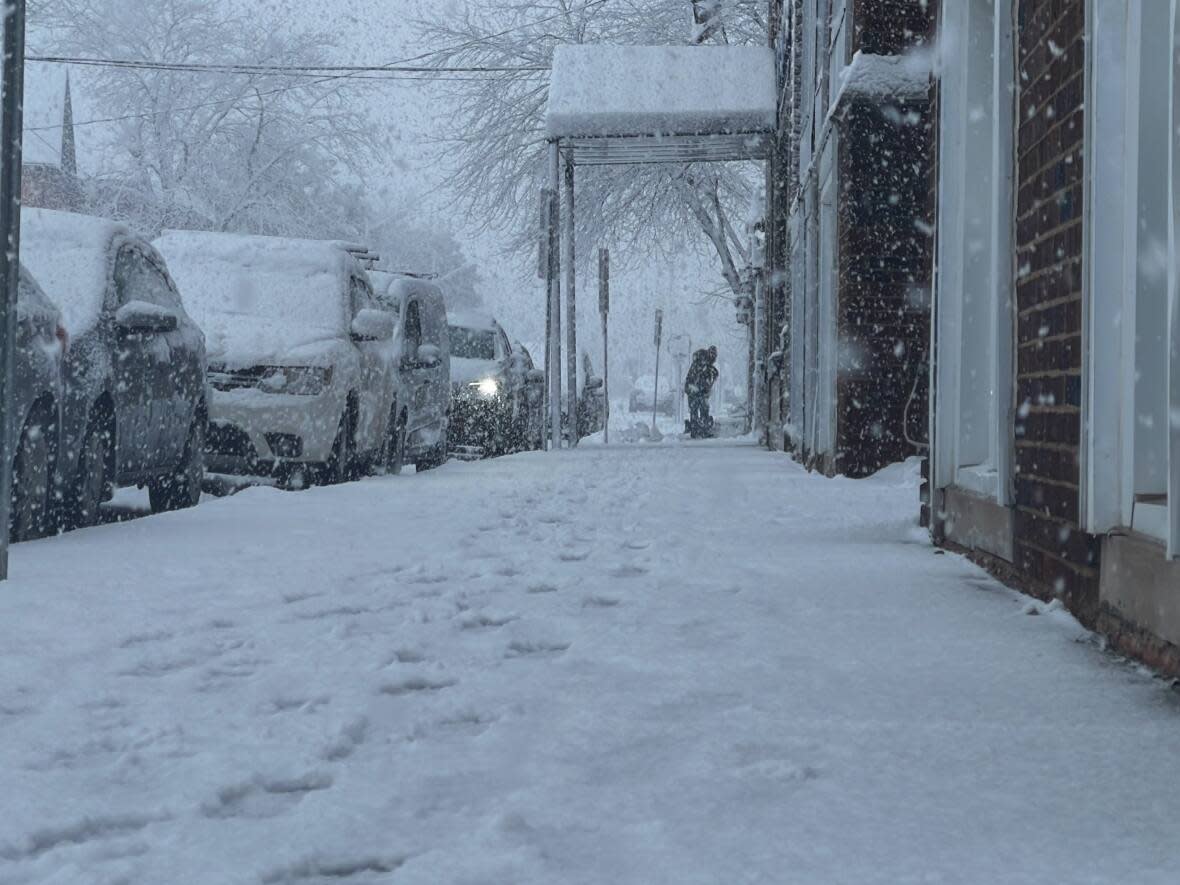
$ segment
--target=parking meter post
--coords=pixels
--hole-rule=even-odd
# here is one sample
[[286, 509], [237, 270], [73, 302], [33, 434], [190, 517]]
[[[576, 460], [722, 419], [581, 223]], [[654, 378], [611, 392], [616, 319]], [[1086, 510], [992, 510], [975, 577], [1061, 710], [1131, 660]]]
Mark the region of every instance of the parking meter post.
[[603, 437], [604, 444], [609, 444], [610, 402], [609, 367], [608, 335], [609, 293], [609, 250], [605, 248], [599, 248], [599, 309], [602, 327], [603, 359], [604, 419]]
[[655, 329], [654, 340], [656, 352], [655, 369], [655, 377], [653, 387], [652, 437], [658, 436], [657, 423], [658, 397], [660, 354], [662, 338], [662, 324], [663, 310], [655, 309]]
[[14, 358], [16, 330], [16, 307], [19, 282], [20, 210], [22, 171], [22, 111], [24, 84], [25, 0], [3, 0], [3, 70], [0, 79], [0, 171], [0, 240], [4, 246], [0, 250], [0, 581], [8, 577], [9, 519], [12, 489], [11, 484], [13, 392]]

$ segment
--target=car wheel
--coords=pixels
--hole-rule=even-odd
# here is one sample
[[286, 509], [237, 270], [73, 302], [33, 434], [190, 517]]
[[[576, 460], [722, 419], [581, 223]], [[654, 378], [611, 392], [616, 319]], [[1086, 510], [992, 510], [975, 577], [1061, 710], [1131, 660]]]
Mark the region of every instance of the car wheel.
[[340, 484], [350, 479], [352, 461], [354, 460], [352, 440], [352, 435], [349, 431], [349, 423], [347, 412], [341, 419], [328, 462], [324, 466], [322, 472], [322, 483], [328, 485]]
[[49, 499], [50, 471], [50, 446], [47, 430], [32, 418], [22, 432], [18, 442], [13, 463], [12, 494], [9, 528], [9, 538], [14, 541], [22, 541], [40, 536], [46, 531]]
[[88, 430], [82, 446], [70, 504], [70, 524], [75, 527], [88, 527], [98, 523], [100, 512], [100, 505], [110, 497], [110, 481], [107, 472], [112, 444], [111, 435], [107, 428], [94, 426]]
[[416, 462], [416, 472], [422, 472], [437, 468], [445, 463], [447, 459], [448, 445], [448, 438], [447, 431], [443, 430], [439, 442], [430, 450], [426, 456]]
[[405, 461], [407, 434], [407, 417], [403, 414], [391, 417], [389, 435], [386, 445], [386, 451], [384, 467], [387, 474], [396, 475], [401, 474]]
[[198, 417], [191, 426], [186, 443], [182, 461], [175, 473], [148, 483], [149, 499], [152, 512], [156, 513], [180, 510], [196, 506], [199, 501], [204, 474], [205, 422]]

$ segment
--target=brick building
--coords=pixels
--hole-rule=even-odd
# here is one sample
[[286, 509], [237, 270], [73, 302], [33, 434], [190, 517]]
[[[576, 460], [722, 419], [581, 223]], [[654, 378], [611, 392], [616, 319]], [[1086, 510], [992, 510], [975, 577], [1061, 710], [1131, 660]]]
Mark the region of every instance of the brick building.
[[926, 390], [932, 233], [929, 179], [934, 127], [930, 107], [930, 41], [935, 19], [935, 4], [918, 0], [780, 0], [772, 8], [772, 38], [779, 60], [780, 96], [779, 142], [770, 174], [769, 250], [771, 271], [765, 330], [770, 369], [770, 442], [791, 449], [802, 462], [830, 474], [864, 475], [918, 451], [925, 438]]
[[970, 551], [989, 568], [1037, 595], [1060, 597], [1083, 622], [1102, 631], [1118, 646], [1172, 672], [1180, 672], [1180, 500], [1180, 314], [1177, 308], [1177, 141], [1173, 100], [1175, 38], [1172, 0], [1129, 4], [1122, 0], [968, 0], [942, 7], [941, 41], [958, 49], [944, 55], [939, 90], [938, 205], [931, 460], [932, 526], [936, 540]]

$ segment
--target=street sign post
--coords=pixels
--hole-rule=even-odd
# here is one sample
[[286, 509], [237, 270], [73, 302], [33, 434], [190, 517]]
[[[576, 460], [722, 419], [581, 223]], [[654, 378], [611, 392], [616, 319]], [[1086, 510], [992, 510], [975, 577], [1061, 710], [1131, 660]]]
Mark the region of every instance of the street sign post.
[[658, 392], [660, 373], [660, 354], [662, 339], [662, 328], [663, 312], [660, 308], [655, 310], [655, 321], [654, 340], [656, 352], [655, 371], [655, 376], [653, 388], [652, 437], [658, 437], [657, 422], [656, 418], [658, 409]]
[[552, 438], [549, 426], [549, 407], [552, 388], [551, 375], [553, 367], [552, 356], [552, 326], [553, 304], [551, 275], [553, 257], [552, 253], [554, 218], [556, 207], [556, 192], [551, 188], [542, 188], [540, 195], [538, 270], [539, 277], [545, 281], [545, 327], [546, 331], [544, 361], [545, 383], [542, 398], [542, 411], [545, 427], [542, 433], [542, 443], [545, 451], [551, 447]]
[[17, 316], [16, 307], [19, 282], [20, 208], [22, 173], [22, 111], [24, 84], [25, 0], [3, 0], [3, 70], [0, 79], [0, 232], [0, 325], [0, 581], [8, 577], [9, 516], [11, 501], [12, 426], [14, 358]]
[[599, 309], [602, 327], [603, 359], [604, 421], [603, 436], [604, 444], [609, 444], [610, 402], [609, 367], [608, 322], [609, 306], [610, 302], [609, 285], [610, 272], [609, 267], [609, 250], [601, 247], [598, 254], [599, 260]]

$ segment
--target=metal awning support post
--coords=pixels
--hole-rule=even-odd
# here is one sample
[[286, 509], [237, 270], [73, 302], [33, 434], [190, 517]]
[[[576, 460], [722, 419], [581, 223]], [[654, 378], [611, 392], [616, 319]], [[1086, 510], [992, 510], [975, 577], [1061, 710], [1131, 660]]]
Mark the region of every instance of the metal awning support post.
[[8, 577], [9, 518], [12, 489], [11, 465], [13, 456], [13, 382], [19, 276], [20, 208], [22, 176], [22, 111], [24, 84], [25, 0], [3, 0], [3, 52], [2, 97], [0, 101], [0, 223], [0, 361], [0, 581]]
[[561, 449], [561, 403], [562, 399], [561, 332], [560, 276], [561, 270], [560, 241], [560, 205], [561, 179], [559, 144], [557, 140], [551, 140], [548, 145], [549, 185], [554, 195], [549, 222], [548, 298], [550, 323], [547, 333], [549, 355], [548, 368], [551, 449]]
[[570, 442], [571, 447], [576, 446], [579, 439], [578, 423], [576, 301], [575, 202], [575, 176], [573, 159], [567, 155], [564, 165], [565, 208], [563, 218], [564, 246], [562, 259], [565, 277], [564, 281], [565, 291], [567, 387]]

